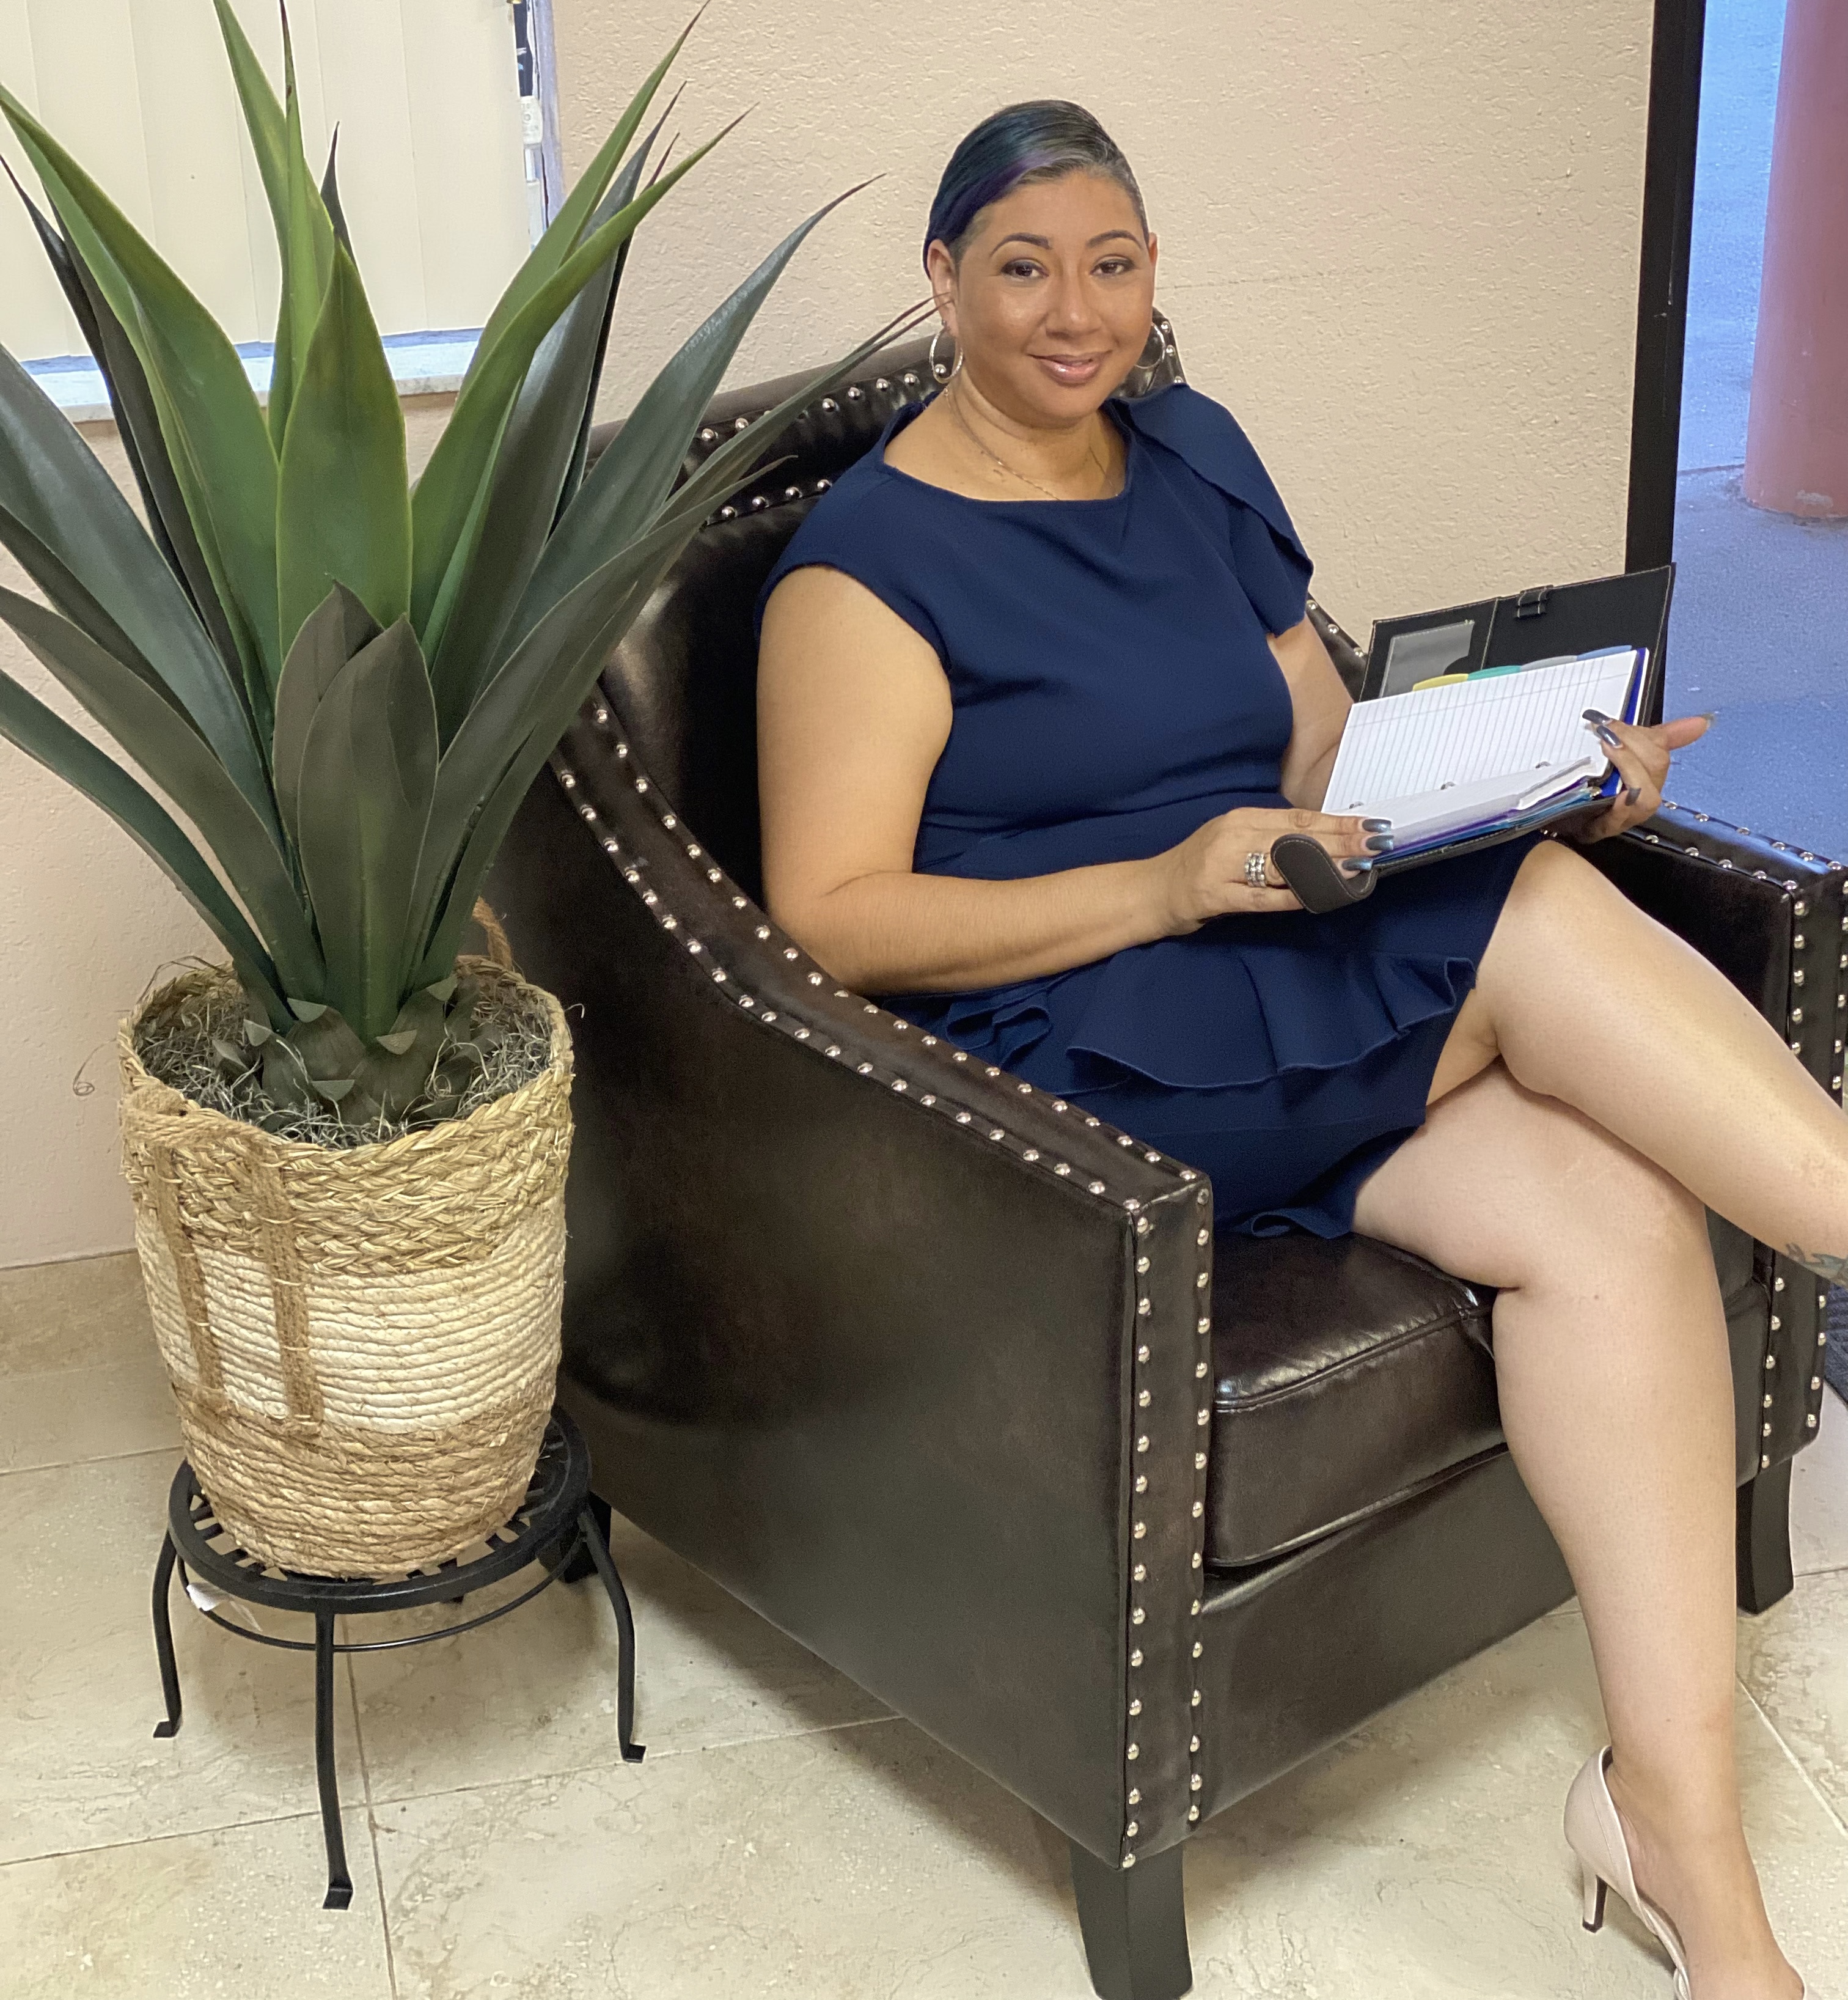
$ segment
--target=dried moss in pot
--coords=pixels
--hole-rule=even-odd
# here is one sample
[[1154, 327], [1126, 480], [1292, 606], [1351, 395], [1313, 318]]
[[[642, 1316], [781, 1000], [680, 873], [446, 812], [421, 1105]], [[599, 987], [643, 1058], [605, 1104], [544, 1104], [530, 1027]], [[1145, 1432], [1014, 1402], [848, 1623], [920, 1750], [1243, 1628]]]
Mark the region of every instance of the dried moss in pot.
[[543, 1009], [520, 989], [499, 981], [488, 985], [464, 959], [458, 974], [411, 996], [390, 1033], [367, 1045], [332, 1007], [302, 1008], [303, 1019], [286, 1034], [272, 1030], [260, 1002], [229, 984], [197, 991], [173, 1012], [144, 1017], [137, 1027], [134, 1046], [149, 1073], [198, 1103], [283, 1137], [336, 1148], [376, 1143], [460, 1116], [534, 1080], [550, 1060], [550, 1026]]

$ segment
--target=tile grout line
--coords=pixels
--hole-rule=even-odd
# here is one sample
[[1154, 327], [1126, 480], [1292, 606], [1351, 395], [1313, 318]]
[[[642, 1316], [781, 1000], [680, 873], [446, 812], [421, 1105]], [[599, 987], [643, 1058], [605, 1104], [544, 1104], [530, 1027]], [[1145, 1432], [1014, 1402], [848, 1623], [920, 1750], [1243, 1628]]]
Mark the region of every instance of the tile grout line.
[[0, 1479], [57, 1471], [75, 1471], [95, 1466], [120, 1464], [139, 1458], [173, 1457], [175, 1463], [184, 1455], [184, 1444], [177, 1439], [169, 1445], [100, 1456], [96, 1457], [58, 1460], [36, 1465], [0, 1467]]
[[299, 1821], [313, 1820], [320, 1825], [318, 1807], [312, 1811], [289, 1812], [142, 1835], [133, 1838], [53, 1849], [0, 1860], [0, 1871], [48, 1860], [75, 1858], [181, 1840], [238, 1832], [251, 1828], [280, 1825]]
[[848, 1721], [788, 1731], [773, 1736], [746, 1737], [703, 1745], [693, 1750], [664, 1749], [657, 1753], [664, 1761], [678, 1756], [698, 1755], [750, 1747], [756, 1744], [796, 1741], [823, 1734], [844, 1733], [848, 1731], [907, 1720], [894, 1710], [881, 1715], [856, 1718]]
[[1848, 1827], [1832, 1804], [1818, 1786], [1810, 1773], [1742, 1676], [1735, 1675], [1739, 1686], [1750, 1705], [1773, 1737], [1808, 1789], [1844, 1838], [1848, 1838]]
[[361, 1770], [366, 1828], [374, 1866], [375, 1887], [378, 1899], [389, 1990], [392, 2000], [397, 2000], [398, 1991], [390, 1919], [384, 1889], [376, 1814], [373, 1807], [369, 1762], [365, 1749], [353, 1655], [342, 1655], [352, 1717], [355, 1748]]
[[[518, 1775], [484, 1778], [471, 1782], [410, 1792], [378, 1801], [380, 1804], [400, 1805], [455, 1797], [470, 1792], [570, 1779], [589, 1774], [635, 1769], [618, 1759], [614, 1761], [589, 1762]], [[907, 1720], [896, 1713], [763, 1736], [741, 1738], [680, 1750], [648, 1748], [648, 1759], [657, 1762], [723, 1753], [774, 1744], [780, 1744]]]

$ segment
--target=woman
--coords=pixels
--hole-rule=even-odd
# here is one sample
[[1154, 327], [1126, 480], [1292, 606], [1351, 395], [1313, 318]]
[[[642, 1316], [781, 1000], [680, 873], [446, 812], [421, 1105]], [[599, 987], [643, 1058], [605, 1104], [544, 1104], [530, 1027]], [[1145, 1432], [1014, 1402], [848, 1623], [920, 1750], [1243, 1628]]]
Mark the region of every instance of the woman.
[[[1308, 832], [1354, 870], [1390, 847], [1390, 828], [1319, 810], [1349, 700], [1304, 610], [1309, 563], [1264, 467], [1228, 414], [1187, 387], [1111, 403], [1149, 339], [1157, 250], [1127, 161], [1087, 113], [1039, 102], [998, 112], [963, 140], [944, 174], [927, 231], [926, 266], [959, 365], [941, 394], [904, 411], [805, 522], [765, 588], [759, 686], [765, 880], [776, 918], [824, 967], [959, 1043], [1210, 1172], [1222, 1227], [1367, 1233], [1496, 1290], [1493, 1344], [1507, 1441], [1578, 1585], [1614, 1741], [1574, 1782], [1566, 1816], [1593, 1918], [1614, 1882], [1663, 1942], [1694, 2000], [1795, 2000], [1804, 1988], [1773, 1939], [1741, 1825], [1733, 1751], [1733, 1403], [1727, 1342], [1702, 1204], [1832, 1278], [1848, 1266], [1848, 1121], [1730, 984], [1559, 840], [1528, 839], [1392, 877], [1349, 909], [1311, 917], [1265, 865], [1280, 832]], [[1607, 733], [1625, 790], [1580, 838], [1606, 839], [1656, 811], [1671, 752], [1702, 732], [1699, 718]]]

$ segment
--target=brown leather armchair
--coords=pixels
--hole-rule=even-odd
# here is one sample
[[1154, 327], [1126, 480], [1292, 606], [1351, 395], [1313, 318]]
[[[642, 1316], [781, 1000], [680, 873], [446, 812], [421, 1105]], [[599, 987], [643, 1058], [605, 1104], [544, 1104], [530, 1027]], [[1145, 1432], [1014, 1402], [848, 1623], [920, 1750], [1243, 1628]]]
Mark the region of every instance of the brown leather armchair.
[[[1211, 1186], [1190, 1168], [936, 1039], [839, 984], [772, 925], [760, 906], [751, 608], [763, 578], [817, 494], [929, 380], [921, 342], [811, 408], [778, 446], [789, 457], [706, 526], [612, 658], [594, 699], [526, 804], [491, 887], [525, 967], [571, 1009], [578, 1053], [562, 1393], [592, 1444], [600, 1496], [1019, 1797], [1066, 1833], [1094, 1983], [1111, 2000], [1168, 2000], [1190, 1983], [1181, 1864], [1191, 1831], [1409, 1691], [1565, 1599], [1570, 1579], [1502, 1443], [1483, 1293], [1369, 1239], [1214, 1241]], [[1590, 851], [1624, 890], [1724, 969], [1838, 1095], [1843, 1067], [1843, 870], [1672, 805], [1648, 827]], [[1737, 1384], [1740, 1603], [1760, 1610], [1791, 1589], [1787, 1515], [1791, 1460], [1819, 1423], [1822, 1290], [1810, 1274], [1714, 1220]], [[695, 458], [793, 387], [784, 382], [726, 394], [713, 406]], [[1318, 613], [1342, 668], [1358, 686], [1360, 654]]]

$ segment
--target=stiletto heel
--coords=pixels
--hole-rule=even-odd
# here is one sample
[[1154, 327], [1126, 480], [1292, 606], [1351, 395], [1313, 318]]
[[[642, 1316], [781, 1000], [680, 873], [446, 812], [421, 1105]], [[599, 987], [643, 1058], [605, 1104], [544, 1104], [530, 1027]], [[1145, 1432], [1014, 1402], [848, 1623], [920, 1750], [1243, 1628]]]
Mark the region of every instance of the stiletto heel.
[[1605, 1779], [1611, 1752], [1608, 1745], [1590, 1759], [1576, 1776], [1569, 1792], [1564, 1816], [1565, 1837], [1581, 1864], [1583, 1920], [1587, 1930], [1596, 1931], [1602, 1924], [1607, 1886], [1613, 1885], [1666, 1951], [1673, 1964], [1675, 2000], [1691, 2000], [1684, 1950], [1672, 1921], [1638, 1890], [1624, 1834]]
[[[1597, 1930], [1604, 1922], [1604, 1892], [1613, 1885], [1674, 1964], [1674, 2000], [1693, 2000], [1688, 1985], [1688, 1959], [1676, 1929], [1636, 1885], [1636, 1872], [1630, 1863], [1630, 1845], [1604, 1775], [1610, 1766], [1610, 1747], [1607, 1743], [1596, 1755], [1587, 1759], [1566, 1795], [1566, 1845], [1578, 1857], [1578, 1878], [1586, 1930]], [[1813, 1986], [1802, 1986], [1802, 2000], [1823, 2000]]]
[[[1607, 1887], [1614, 1885], [1641, 1921], [1666, 1950], [1673, 1964], [1674, 2000], [1692, 2000], [1685, 1956], [1676, 1927], [1665, 1913], [1642, 1894], [1637, 1886], [1626, 1839], [1605, 1777], [1612, 1753], [1608, 1745], [1590, 1758], [1576, 1775], [1567, 1797], [1564, 1821], [1565, 1837], [1580, 1864], [1583, 1920], [1586, 1930], [1596, 1932], [1603, 1925]], [[1822, 1997], [1805, 1984], [1802, 2000], [1822, 2000]]]

